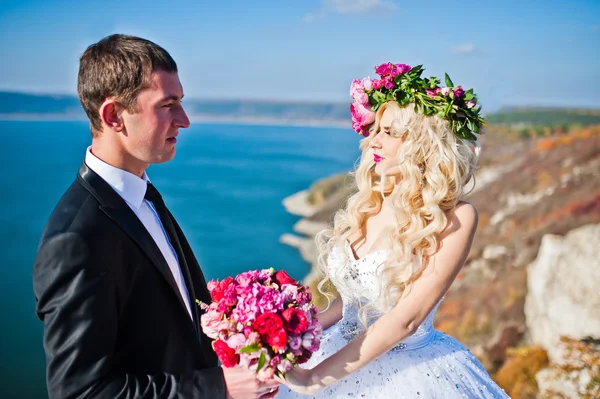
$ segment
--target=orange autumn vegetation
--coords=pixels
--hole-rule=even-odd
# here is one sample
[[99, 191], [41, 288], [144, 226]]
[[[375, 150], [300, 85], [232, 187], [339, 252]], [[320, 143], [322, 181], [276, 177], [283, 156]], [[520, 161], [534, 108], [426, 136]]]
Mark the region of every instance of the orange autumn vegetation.
[[535, 346], [528, 347], [512, 348], [507, 351], [508, 356], [506, 361], [502, 367], [495, 376], [495, 380], [508, 394], [513, 399], [536, 399], [538, 390], [535, 378], [536, 373], [547, 366], [549, 362], [546, 352], [542, 348]]
[[535, 152], [545, 152], [550, 150], [556, 146], [569, 145], [578, 140], [588, 139], [594, 136], [600, 135], [600, 125], [594, 125], [574, 131], [568, 134], [549, 137], [540, 140], [537, 144], [535, 148]]

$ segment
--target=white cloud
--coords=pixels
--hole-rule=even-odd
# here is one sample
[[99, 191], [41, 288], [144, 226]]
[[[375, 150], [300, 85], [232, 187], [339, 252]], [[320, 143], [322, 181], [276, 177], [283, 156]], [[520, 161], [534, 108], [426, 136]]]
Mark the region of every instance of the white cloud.
[[390, 1], [378, 0], [324, 0], [324, 5], [326, 9], [330, 9], [341, 14], [359, 14], [367, 12], [384, 12], [388, 13], [397, 11], [397, 5]]
[[453, 47], [450, 49], [450, 53], [454, 54], [463, 55], [480, 55], [484, 53], [477, 47], [472, 43], [462, 43], [464, 44], [457, 45]]
[[303, 18], [303, 22], [307, 23], [311, 23], [317, 20], [322, 19], [325, 17], [325, 13], [323, 12], [321, 12], [317, 14], [310, 13], [306, 14]]
[[316, 13], [308, 13], [303, 18], [303, 22], [307, 23], [311, 23], [317, 20], [325, 18], [327, 14], [333, 13], [338, 14], [367, 15], [392, 15], [398, 10], [398, 6], [393, 1], [379, 0], [322, 0], [321, 10]]

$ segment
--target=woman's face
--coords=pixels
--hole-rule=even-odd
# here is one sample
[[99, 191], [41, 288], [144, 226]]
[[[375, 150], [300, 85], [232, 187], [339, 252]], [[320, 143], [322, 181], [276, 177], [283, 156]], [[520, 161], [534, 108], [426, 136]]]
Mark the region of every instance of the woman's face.
[[394, 137], [390, 131], [392, 123], [396, 116], [396, 111], [392, 108], [387, 108], [383, 113], [380, 122], [380, 126], [379, 130], [371, 140], [368, 147], [373, 150], [373, 154], [376, 165], [374, 171], [379, 175], [393, 176], [400, 174], [397, 164], [397, 153], [403, 141], [401, 137]]

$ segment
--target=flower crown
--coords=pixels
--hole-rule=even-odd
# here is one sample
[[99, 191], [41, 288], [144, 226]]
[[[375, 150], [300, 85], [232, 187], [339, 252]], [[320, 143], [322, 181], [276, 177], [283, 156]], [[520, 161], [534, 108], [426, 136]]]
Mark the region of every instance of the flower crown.
[[381, 78], [371, 80], [369, 76], [361, 80], [354, 79], [350, 89], [350, 95], [354, 101], [350, 107], [353, 122], [352, 127], [358, 133], [366, 137], [369, 135], [368, 127], [375, 121], [375, 113], [381, 105], [389, 101], [396, 101], [401, 107], [410, 102], [415, 105], [415, 111], [427, 115], [437, 114], [439, 118], [448, 120], [453, 131], [458, 137], [469, 140], [476, 140], [474, 133], [480, 133], [481, 128], [486, 122], [480, 115], [481, 107], [477, 105], [477, 100], [472, 88], [466, 91], [460, 86], [454, 86], [449, 76], [445, 74], [446, 87], [439, 87], [440, 80], [434, 77], [426, 78], [420, 78], [423, 71], [422, 65], [411, 67], [405, 64], [398, 64], [386, 63], [375, 67], [375, 71]]

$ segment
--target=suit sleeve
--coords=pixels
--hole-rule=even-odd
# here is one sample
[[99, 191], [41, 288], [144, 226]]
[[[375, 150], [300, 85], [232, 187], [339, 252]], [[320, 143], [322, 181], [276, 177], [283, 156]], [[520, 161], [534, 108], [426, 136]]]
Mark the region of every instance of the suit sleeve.
[[47, 359], [47, 385], [49, 398], [218, 398], [226, 398], [226, 389], [221, 367], [193, 371], [186, 375], [176, 375], [165, 373], [150, 375], [117, 374], [112, 366], [115, 360], [113, 356], [118, 330], [118, 314], [116, 302], [116, 287], [112, 276], [103, 264], [100, 254], [92, 254], [84, 239], [76, 233], [68, 232], [54, 237], [41, 246], [34, 264], [33, 285], [37, 304], [36, 311], [44, 326], [43, 341]]

